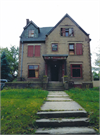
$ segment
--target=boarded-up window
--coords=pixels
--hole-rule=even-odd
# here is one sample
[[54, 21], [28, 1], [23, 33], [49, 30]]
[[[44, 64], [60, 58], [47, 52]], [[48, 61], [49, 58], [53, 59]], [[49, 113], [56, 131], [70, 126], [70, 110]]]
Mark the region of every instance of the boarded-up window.
[[76, 54], [78, 55], [82, 55], [83, 53], [82, 48], [82, 44], [80, 43], [76, 43]]
[[33, 57], [33, 46], [28, 46], [28, 57]]
[[40, 45], [36, 45], [35, 48], [35, 56], [38, 57], [40, 56]]

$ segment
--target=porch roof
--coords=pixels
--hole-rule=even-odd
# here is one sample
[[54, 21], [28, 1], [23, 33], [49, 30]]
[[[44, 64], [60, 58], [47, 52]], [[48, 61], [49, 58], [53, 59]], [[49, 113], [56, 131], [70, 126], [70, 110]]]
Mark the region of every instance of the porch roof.
[[44, 59], [64, 59], [68, 57], [68, 54], [44, 54], [42, 55]]

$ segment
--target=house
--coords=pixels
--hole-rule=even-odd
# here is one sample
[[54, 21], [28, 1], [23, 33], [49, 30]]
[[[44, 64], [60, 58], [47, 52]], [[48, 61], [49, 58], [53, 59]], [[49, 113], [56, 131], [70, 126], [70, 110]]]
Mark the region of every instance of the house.
[[18, 76], [19, 78], [23, 78], [27, 81], [40, 81], [41, 79], [44, 75], [48, 77], [49, 82], [54, 81], [58, 82], [56, 81], [62, 82], [63, 78], [63, 77], [67, 77], [67, 82], [71, 85], [75, 87], [83, 87], [85, 84], [85, 87], [92, 87], [92, 80], [91, 65], [90, 48], [90, 44], [91, 38], [90, 40], [89, 35], [67, 14], [53, 27], [45, 27], [39, 28], [33, 21], [29, 21], [29, 19], [26, 20], [26, 25], [20, 37], [20, 44], [19, 63]]

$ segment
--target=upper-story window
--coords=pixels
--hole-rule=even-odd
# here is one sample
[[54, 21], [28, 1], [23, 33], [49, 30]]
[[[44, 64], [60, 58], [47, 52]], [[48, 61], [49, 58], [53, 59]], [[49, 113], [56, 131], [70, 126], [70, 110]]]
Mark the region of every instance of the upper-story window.
[[74, 36], [74, 32], [73, 28], [61, 28], [61, 36], [68, 37], [70, 37]]
[[34, 37], [34, 30], [29, 30], [29, 37]]
[[33, 56], [37, 57], [40, 57], [40, 45], [33, 45], [35, 46], [29, 45], [28, 48], [27, 52], [28, 52], [27, 56], [30, 57], [35, 57]]
[[57, 43], [53, 43], [52, 46], [52, 51], [58, 51], [58, 44]]
[[74, 44], [75, 43], [70, 43], [69, 46], [69, 54], [72, 55], [83, 55], [83, 50], [82, 43], [78, 43]]
[[73, 43], [71, 44], [69, 44], [69, 53], [70, 55], [74, 55], [75, 53], [75, 49], [73, 48], [75, 48]]

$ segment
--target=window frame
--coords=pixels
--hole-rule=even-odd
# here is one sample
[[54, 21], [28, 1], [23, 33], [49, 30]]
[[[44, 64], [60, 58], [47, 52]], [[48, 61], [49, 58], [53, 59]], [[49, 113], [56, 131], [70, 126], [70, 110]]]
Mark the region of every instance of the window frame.
[[[61, 35], [62, 37], [74, 37], [74, 29], [73, 28], [60, 28], [61, 31]], [[71, 35], [69, 34], [70, 29], [72, 29], [72, 34]], [[68, 36], [66, 36], [66, 33], [68, 33]], [[71, 36], [72, 35], [72, 36]]]
[[[51, 46], [51, 51], [56, 52], [58, 51], [58, 43], [52, 43]], [[55, 44], [57, 45], [57, 50], [53, 50], [53, 49], [52, 45]]]
[[[70, 65], [71, 69], [71, 78], [82, 78], [82, 64], [72, 64]], [[80, 69], [80, 77], [73, 77], [73, 69]], [[74, 65], [80, 65], [80, 67], [71, 67]]]
[[[69, 43], [69, 55], [75, 55], [75, 45], [74, 43]], [[70, 45], [73, 45], [74, 49], [70, 49]], [[70, 54], [70, 51], [73, 51], [74, 53], [74, 54]]]
[[[34, 31], [34, 29], [30, 29], [28, 35], [29, 38], [33, 38], [35, 35], [32, 31]], [[33, 37], [31, 34], [33, 33]]]
[[[28, 78], [39, 78], [39, 65], [28, 65]], [[34, 69], [29, 69], [29, 66], [38, 66], [38, 77], [29, 77], [29, 70], [36, 70]]]

